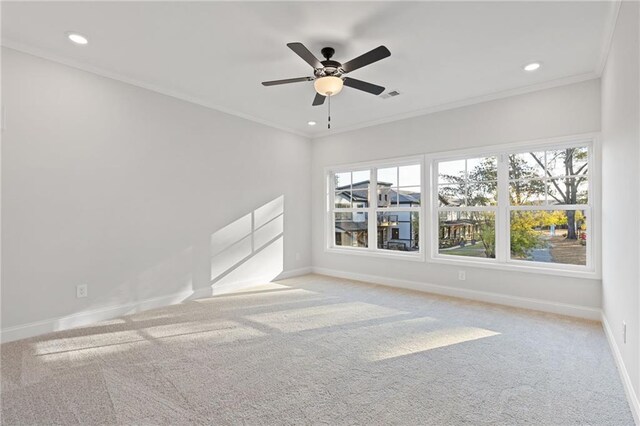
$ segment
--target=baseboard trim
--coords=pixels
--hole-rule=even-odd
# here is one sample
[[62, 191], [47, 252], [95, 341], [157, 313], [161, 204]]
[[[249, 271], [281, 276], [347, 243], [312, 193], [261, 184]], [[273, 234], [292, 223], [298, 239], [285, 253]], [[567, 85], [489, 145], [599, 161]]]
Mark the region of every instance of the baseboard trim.
[[601, 322], [610, 347], [613, 354], [616, 365], [622, 381], [623, 385], [636, 425], [640, 425], [640, 401], [634, 389], [629, 375], [625, 365], [619, 348], [613, 336], [612, 330], [603, 311], [601, 314]]
[[318, 274], [373, 283], [385, 286], [414, 290], [436, 294], [516, 307], [598, 321], [601, 319], [601, 312], [599, 308], [560, 303], [537, 299], [513, 296], [496, 293], [465, 289], [423, 282], [395, 279], [318, 267], [312, 267], [313, 272]]
[[64, 330], [80, 326], [88, 325], [97, 322], [133, 313], [168, 305], [178, 303], [192, 297], [196, 293], [192, 291], [186, 291], [164, 296], [142, 300], [125, 304], [87, 310], [69, 315], [34, 322], [2, 329], [0, 339], [2, 343], [31, 337], [51, 332]]
[[313, 272], [312, 267], [305, 267], [301, 268], [285, 271], [278, 275], [273, 281], [277, 281], [296, 277], [309, 274]]
[[[219, 288], [215, 285], [195, 290], [190, 290], [153, 298], [122, 304], [87, 310], [69, 315], [52, 318], [15, 326], [0, 329], [0, 342], [3, 343], [32, 337], [52, 332], [90, 325], [102, 321], [151, 309], [177, 304], [188, 300], [192, 300], [230, 292], [234, 287], [255, 284], [257, 280], [235, 283], [229, 288]], [[281, 272], [274, 280], [279, 280], [311, 273], [311, 267]]]

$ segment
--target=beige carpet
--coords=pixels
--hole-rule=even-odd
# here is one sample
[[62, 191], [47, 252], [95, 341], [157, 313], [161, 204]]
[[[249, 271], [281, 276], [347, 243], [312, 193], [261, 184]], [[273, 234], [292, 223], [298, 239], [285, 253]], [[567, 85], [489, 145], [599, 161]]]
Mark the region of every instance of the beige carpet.
[[199, 300], [116, 319], [88, 327], [2, 345], [2, 424], [213, 424], [328, 424], [332, 425], [431, 424], [633, 425], [633, 420], [602, 329], [598, 323], [357, 283], [313, 275], [247, 289], [241, 293]]

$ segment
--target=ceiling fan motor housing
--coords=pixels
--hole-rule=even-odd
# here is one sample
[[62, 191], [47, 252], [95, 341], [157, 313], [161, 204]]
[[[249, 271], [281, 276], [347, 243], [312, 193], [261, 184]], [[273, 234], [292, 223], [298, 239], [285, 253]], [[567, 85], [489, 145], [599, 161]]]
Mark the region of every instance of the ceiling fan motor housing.
[[325, 76], [338, 75], [342, 74], [342, 64], [336, 61], [330, 60], [321, 61], [323, 68], [316, 70], [316, 76], [320, 77], [321, 76]]

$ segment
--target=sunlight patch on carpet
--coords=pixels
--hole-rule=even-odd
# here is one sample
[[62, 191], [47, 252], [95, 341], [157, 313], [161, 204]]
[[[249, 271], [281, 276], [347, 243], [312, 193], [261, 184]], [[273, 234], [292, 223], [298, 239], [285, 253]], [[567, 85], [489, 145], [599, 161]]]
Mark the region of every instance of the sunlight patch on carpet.
[[416, 335], [406, 335], [380, 343], [379, 348], [370, 360], [377, 361], [405, 356], [408, 355], [476, 340], [499, 335], [500, 333], [485, 329], [472, 327], [459, 327], [457, 328], [449, 328]]

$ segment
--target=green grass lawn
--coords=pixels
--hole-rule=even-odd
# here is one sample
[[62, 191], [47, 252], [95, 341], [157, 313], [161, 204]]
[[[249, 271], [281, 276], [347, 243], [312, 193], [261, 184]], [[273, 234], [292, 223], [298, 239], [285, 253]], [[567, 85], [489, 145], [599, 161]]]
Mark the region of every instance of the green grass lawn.
[[468, 244], [463, 247], [459, 247], [442, 250], [440, 250], [440, 254], [454, 255], [474, 257], [486, 257], [484, 250], [484, 247], [482, 243], [478, 243], [474, 245]]

